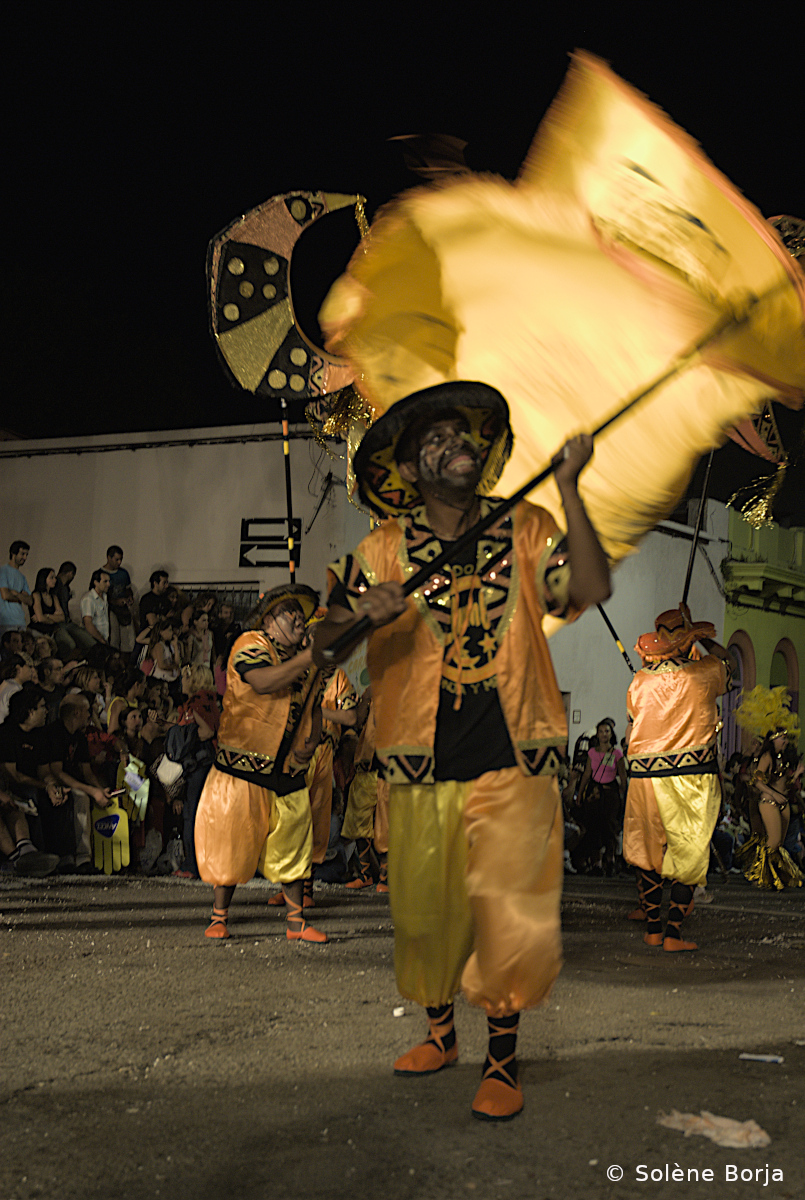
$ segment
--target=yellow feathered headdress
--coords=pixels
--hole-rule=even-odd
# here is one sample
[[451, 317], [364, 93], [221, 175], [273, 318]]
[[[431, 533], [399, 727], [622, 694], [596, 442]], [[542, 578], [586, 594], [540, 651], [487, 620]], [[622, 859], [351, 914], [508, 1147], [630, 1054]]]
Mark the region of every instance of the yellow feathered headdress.
[[752, 734], [756, 736], [764, 737], [778, 731], [785, 732], [790, 738], [796, 738], [799, 733], [800, 725], [798, 716], [790, 711], [791, 696], [785, 687], [780, 686], [770, 689], [759, 685], [742, 694], [742, 702], [735, 714], [738, 724]]

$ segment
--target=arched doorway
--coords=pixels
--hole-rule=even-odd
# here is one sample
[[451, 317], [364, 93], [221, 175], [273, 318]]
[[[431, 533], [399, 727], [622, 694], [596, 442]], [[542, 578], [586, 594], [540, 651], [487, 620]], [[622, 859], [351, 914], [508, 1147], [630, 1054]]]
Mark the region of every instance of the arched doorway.
[[799, 666], [797, 652], [792, 642], [785, 636], [777, 644], [773, 653], [770, 674], [770, 687], [785, 686], [791, 695], [791, 711], [795, 713], [799, 712]]
[[744, 751], [744, 733], [735, 720], [735, 712], [741, 703], [742, 692], [755, 686], [756, 678], [756, 666], [754, 648], [750, 637], [744, 630], [737, 630], [730, 638], [727, 648], [732, 660], [732, 677], [730, 689], [721, 700], [723, 726], [721, 736], [721, 750], [726, 762], [733, 753]]

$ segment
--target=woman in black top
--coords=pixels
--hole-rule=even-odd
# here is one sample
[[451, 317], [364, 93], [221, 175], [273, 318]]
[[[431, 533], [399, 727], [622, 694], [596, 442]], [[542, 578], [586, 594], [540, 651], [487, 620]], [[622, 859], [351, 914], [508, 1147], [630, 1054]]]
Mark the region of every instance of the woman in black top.
[[64, 623], [66, 618], [55, 591], [57, 581], [55, 571], [51, 568], [44, 567], [37, 572], [33, 594], [33, 606], [29, 628], [39, 633], [57, 636], [58, 627]]

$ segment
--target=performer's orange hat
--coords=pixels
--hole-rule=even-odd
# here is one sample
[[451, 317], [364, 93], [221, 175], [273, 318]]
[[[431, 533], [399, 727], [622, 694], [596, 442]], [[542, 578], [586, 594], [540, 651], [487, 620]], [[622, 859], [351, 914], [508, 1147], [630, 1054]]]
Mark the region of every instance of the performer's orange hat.
[[687, 655], [694, 643], [702, 638], [714, 639], [715, 635], [715, 627], [709, 622], [692, 622], [686, 605], [679, 608], [664, 611], [655, 618], [655, 632], [640, 635], [634, 648], [641, 656], [644, 662], [660, 662], [670, 658]]

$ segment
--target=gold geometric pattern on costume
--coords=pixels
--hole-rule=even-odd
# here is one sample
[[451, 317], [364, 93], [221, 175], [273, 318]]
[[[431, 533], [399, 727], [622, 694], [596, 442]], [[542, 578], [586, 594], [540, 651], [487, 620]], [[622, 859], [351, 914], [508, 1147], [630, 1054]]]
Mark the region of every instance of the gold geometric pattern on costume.
[[267, 646], [251, 645], [237, 651], [232, 660], [232, 665], [243, 678], [244, 672], [257, 668], [277, 666]]
[[[475, 563], [453, 564], [437, 572], [415, 595], [417, 606], [445, 648], [442, 683], [446, 690], [454, 691], [459, 683], [475, 691], [495, 688], [494, 659], [499, 647], [497, 628], [504, 616], [510, 588], [513, 561], [511, 516], [507, 513], [491, 527], [477, 543]], [[405, 552], [409, 563], [415, 568], [426, 567], [442, 549], [442, 544], [434, 535], [425, 518], [424, 508], [420, 507], [411, 513], [405, 523]], [[481, 504], [482, 516], [503, 502], [498, 500], [483, 500]]]
[[388, 784], [413, 783], [428, 785], [433, 784], [434, 758], [429, 752], [421, 754], [385, 751], [383, 758], [383, 777]]
[[634, 778], [665, 777], [688, 774], [715, 774], [718, 770], [716, 748], [715, 744], [705, 746], [690, 748], [674, 753], [653, 754], [630, 756], [628, 760], [630, 775]]
[[562, 763], [562, 760], [555, 746], [527, 748], [520, 745], [518, 747], [525, 760], [529, 774], [533, 776], [542, 775], [556, 775]]
[[258, 776], [267, 776], [273, 773], [276, 763], [271, 757], [228, 746], [220, 746], [215, 761], [215, 766], [226, 773], [236, 772]]

